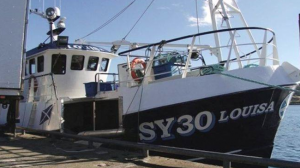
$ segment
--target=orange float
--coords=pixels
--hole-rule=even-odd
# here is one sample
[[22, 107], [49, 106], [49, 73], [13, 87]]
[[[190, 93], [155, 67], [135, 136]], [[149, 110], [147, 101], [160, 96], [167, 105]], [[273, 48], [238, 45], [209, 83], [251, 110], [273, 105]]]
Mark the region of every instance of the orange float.
[[144, 71], [143, 73], [140, 69], [136, 70], [136, 66], [140, 64], [141, 65], [143, 66], [143, 70], [145, 70], [146, 66], [146, 64], [144, 60], [142, 59], [136, 58], [132, 60], [130, 64], [131, 74], [131, 75], [134, 80], [139, 82], [143, 80], [141, 79], [144, 75]]

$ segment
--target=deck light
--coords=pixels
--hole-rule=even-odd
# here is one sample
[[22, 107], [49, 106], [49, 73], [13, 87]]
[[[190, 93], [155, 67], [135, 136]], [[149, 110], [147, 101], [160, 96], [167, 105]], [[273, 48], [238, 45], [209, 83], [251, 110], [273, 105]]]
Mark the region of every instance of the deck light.
[[196, 50], [192, 50], [191, 58], [194, 59], [198, 59], [199, 57], [199, 52]]
[[54, 7], [49, 7], [48, 9], [47, 7], [45, 14], [46, 12], [46, 15], [47, 19], [53, 21], [57, 20], [60, 16], [60, 12], [59, 8], [56, 7], [52, 8]]

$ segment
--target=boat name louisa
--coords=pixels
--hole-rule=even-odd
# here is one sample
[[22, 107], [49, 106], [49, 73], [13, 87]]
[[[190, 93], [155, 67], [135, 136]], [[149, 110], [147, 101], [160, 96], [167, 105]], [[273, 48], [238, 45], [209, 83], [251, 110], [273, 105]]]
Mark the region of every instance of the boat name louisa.
[[[176, 131], [179, 135], [184, 136], [189, 136], [193, 134], [196, 130], [203, 133], [208, 132], [216, 125], [216, 121], [221, 124], [223, 123], [227, 123], [231, 120], [238, 120], [242, 118], [254, 117], [255, 116], [260, 115], [264, 113], [269, 113], [274, 111], [274, 100], [270, 104], [266, 103], [242, 107], [243, 108], [235, 108], [229, 113], [226, 111], [221, 111], [217, 121], [214, 113], [209, 111], [203, 111], [198, 113], [195, 117], [190, 115], [183, 115], [178, 118], [172, 117], [166, 119], [156, 120], [153, 122], [145, 122], [139, 125], [139, 132], [140, 130], [139, 136], [141, 141], [148, 142], [152, 142], [159, 138], [163, 140], [167, 140], [174, 139], [175, 135], [171, 131]], [[176, 122], [177, 128], [172, 128]], [[161, 131], [157, 131], [158, 128]]]

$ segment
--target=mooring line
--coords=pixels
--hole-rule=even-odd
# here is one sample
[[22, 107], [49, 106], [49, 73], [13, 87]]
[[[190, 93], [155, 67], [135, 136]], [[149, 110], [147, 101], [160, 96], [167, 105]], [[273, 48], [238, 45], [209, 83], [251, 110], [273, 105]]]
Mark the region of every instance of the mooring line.
[[271, 87], [274, 88], [275, 88], [279, 89], [293, 92], [298, 93], [300, 94], [300, 91], [298, 90], [292, 89], [285, 87], [283, 87], [276, 85], [269, 84], [253, 80], [245, 78], [232, 75], [225, 73], [219, 72], [215, 72], [216, 74], [220, 74], [225, 76], [237, 79], [249, 82], [258, 84]]
[[208, 66], [203, 68], [204, 69], [200, 69], [200, 71], [199, 75], [204, 76], [202, 75], [218, 74], [240, 80], [249, 82], [266, 86], [283, 90], [294, 92], [300, 94], [300, 90], [297, 90], [289, 88], [276, 85], [274, 85], [249, 79], [237, 76], [232, 75], [224, 72], [225, 67], [219, 64], [215, 64], [215, 65]]

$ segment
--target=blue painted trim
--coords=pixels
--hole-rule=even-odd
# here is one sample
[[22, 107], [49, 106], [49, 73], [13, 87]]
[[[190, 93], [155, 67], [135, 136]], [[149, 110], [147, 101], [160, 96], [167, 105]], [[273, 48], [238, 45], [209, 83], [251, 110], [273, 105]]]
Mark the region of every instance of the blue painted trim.
[[54, 44], [45, 44], [41, 47], [37, 47], [26, 52], [26, 57], [29, 57], [36, 54], [44, 51], [50, 49], [71, 49], [85, 51], [91, 51], [106, 52], [110, 52], [102, 48], [90, 45], [80, 44], [68, 44], [68, 46], [64, 47], [59, 47], [55, 44], [57, 43], [52, 43]]

